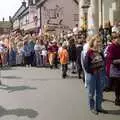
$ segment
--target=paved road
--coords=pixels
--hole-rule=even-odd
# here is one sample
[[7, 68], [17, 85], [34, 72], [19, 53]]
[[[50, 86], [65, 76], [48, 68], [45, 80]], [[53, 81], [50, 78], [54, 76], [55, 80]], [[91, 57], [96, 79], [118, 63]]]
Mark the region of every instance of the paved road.
[[116, 107], [113, 102], [114, 98], [114, 97], [113, 93], [106, 93], [104, 99], [108, 99], [103, 105], [105, 109], [109, 110], [109, 114], [108, 115], [100, 114], [96, 116], [92, 114], [88, 111], [87, 102], [87, 95], [81, 80], [78, 80], [78, 79], [74, 77], [70, 77], [67, 79], [61, 79], [60, 72], [60, 70], [53, 70], [42, 68], [24, 68], [19, 67], [15, 68], [11, 68], [4, 70], [1, 71], [1, 77], [3, 85], [1, 86], [0, 87], [0, 120], [120, 120], [120, 107]]

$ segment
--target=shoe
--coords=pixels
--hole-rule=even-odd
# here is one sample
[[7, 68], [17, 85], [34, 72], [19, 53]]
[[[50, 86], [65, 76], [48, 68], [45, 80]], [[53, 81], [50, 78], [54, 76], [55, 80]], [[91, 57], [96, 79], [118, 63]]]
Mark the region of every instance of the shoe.
[[29, 66], [30, 65], [26, 65], [27, 69]]
[[72, 74], [76, 74], [76, 72], [72, 71]]
[[53, 66], [51, 64], [50, 69], [53, 69]]
[[115, 100], [115, 105], [118, 106], [120, 106], [120, 100], [118, 99]]
[[62, 77], [64, 80], [66, 78], [66, 74], [63, 74]]
[[96, 115], [100, 114], [97, 112], [99, 111], [97, 111], [93, 109], [91, 109], [91, 112]]
[[80, 80], [82, 78], [80, 74], [78, 77]]
[[108, 111], [107, 111], [103, 109], [99, 109], [101, 110], [97, 110], [97, 112], [104, 113], [104, 114], [108, 114]]

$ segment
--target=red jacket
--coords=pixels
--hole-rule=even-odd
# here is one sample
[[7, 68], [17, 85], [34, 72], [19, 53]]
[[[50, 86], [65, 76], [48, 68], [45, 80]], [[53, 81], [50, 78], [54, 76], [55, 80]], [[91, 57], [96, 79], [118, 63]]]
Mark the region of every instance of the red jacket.
[[112, 43], [109, 47], [108, 50], [107, 54], [108, 52], [106, 59], [106, 69], [107, 75], [109, 78], [110, 70], [110, 65], [112, 64], [113, 60], [120, 59], [120, 45], [116, 43]]

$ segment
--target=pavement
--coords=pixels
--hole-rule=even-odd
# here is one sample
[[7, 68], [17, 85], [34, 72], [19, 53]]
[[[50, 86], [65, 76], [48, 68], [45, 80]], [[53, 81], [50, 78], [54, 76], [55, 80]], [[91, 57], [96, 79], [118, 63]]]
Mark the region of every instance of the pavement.
[[0, 79], [2, 80], [2, 84], [0, 87], [0, 120], [120, 120], [120, 107], [115, 106], [114, 103], [114, 93], [104, 93], [104, 99], [106, 99], [104, 103], [103, 104], [103, 109], [108, 110], [109, 114], [104, 114], [94, 115], [88, 110], [87, 95], [87, 91], [84, 87], [82, 80], [77, 79], [76, 75], [72, 76], [69, 72], [70, 76], [66, 79], [62, 79], [60, 70], [51, 70], [48, 68], [36, 68], [30, 67], [32, 68], [18, 67], [15, 67], [11, 68], [6, 68], [2, 70], [1, 69]]

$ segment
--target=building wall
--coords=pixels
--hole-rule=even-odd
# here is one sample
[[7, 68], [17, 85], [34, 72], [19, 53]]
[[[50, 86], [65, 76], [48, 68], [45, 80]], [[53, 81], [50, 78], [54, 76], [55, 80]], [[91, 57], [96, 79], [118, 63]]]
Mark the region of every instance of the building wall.
[[20, 28], [20, 24], [19, 19], [16, 19], [13, 24], [13, 29], [16, 30], [14, 29], [19, 29]]
[[37, 16], [37, 11], [36, 6], [30, 6], [29, 11], [29, 13], [24, 16], [20, 19], [20, 29], [29, 30], [36, 29], [34, 28], [38, 27], [38, 25], [36, 21], [35, 23], [34, 17]]
[[[102, 14], [103, 18], [103, 23], [108, 22], [106, 21], [110, 21], [112, 25], [113, 25], [115, 21], [120, 21], [120, 0], [103, 0], [103, 7], [102, 5], [103, 12], [103, 16]], [[101, 14], [98, 15], [101, 16]]]
[[106, 21], [111, 21], [109, 22], [113, 23], [113, 9], [114, 9], [113, 5], [113, 1], [111, 0], [103, 0], [103, 23], [108, 22]]
[[[78, 23], [78, 21], [74, 21], [75, 14], [78, 15], [79, 8], [78, 8], [79, 6], [72, 0], [48, 0], [44, 5], [44, 7], [43, 5], [41, 9], [42, 15], [42, 28], [44, 24], [45, 25], [46, 25], [48, 20], [49, 20], [50, 23], [54, 23], [57, 24], [61, 21], [59, 20], [63, 20], [62, 24], [63, 24], [70, 27], [71, 29], [74, 25], [75, 26], [76, 23]], [[59, 8], [60, 8], [59, 17], [58, 17], [55, 19], [50, 19], [48, 14], [50, 13], [48, 12], [50, 12], [51, 15], [53, 13], [51, 12], [50, 11], [52, 11], [52, 9], [56, 9], [56, 5], [58, 9]]]
[[[73, 28], [78, 22], [78, 16], [79, 12], [78, 14], [79, 8], [78, 8], [79, 6], [73, 1], [75, 0], [47, 0], [45, 4], [41, 7], [41, 22], [40, 19], [40, 9], [39, 7], [36, 11], [34, 7], [35, 6], [29, 8], [29, 11], [33, 10], [31, 11], [33, 12], [29, 12], [29, 16], [28, 14], [24, 16], [21, 17], [20, 20], [18, 18], [14, 21], [13, 26], [14, 29], [20, 28], [21, 29], [27, 30], [32, 29], [36, 27], [40, 27], [40, 23], [42, 23], [41, 25], [42, 29], [46, 23], [47, 25], [48, 19], [50, 23], [55, 24], [59, 24], [60, 20], [62, 21], [60, 22], [66, 26], [70, 26], [68, 27]], [[57, 15], [59, 15], [55, 18], [54, 19], [49, 17], [49, 14], [51, 14], [51, 16], [55, 16], [54, 15], [57, 9], [59, 11]], [[33, 18], [35, 16], [37, 16], [38, 22], [37, 20], [37, 24], [35, 24], [35, 22]]]

